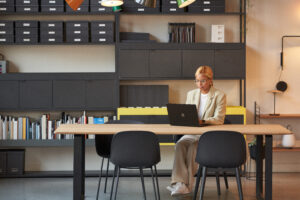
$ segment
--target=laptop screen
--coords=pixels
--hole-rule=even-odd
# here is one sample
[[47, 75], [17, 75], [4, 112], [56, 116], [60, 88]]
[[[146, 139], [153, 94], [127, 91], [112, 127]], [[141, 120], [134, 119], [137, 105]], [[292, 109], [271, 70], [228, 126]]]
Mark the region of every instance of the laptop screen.
[[203, 126], [199, 124], [199, 122], [198, 115], [196, 105], [192, 104], [167, 104], [167, 106], [169, 121], [171, 125], [180, 126]]

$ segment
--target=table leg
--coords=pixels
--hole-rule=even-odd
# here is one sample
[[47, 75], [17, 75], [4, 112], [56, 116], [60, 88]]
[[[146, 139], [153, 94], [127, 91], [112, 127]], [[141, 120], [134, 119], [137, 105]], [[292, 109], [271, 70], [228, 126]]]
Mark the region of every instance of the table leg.
[[73, 200], [84, 200], [85, 190], [85, 135], [74, 135], [74, 147], [73, 145], [74, 150], [74, 154], [73, 173]]
[[266, 135], [266, 139], [265, 144], [266, 142], [265, 149], [265, 185], [265, 200], [272, 200], [272, 145], [273, 140], [272, 135]]
[[263, 136], [261, 135], [256, 135], [256, 170], [256, 195], [257, 199], [262, 199], [263, 183], [263, 157], [262, 153], [263, 147]]

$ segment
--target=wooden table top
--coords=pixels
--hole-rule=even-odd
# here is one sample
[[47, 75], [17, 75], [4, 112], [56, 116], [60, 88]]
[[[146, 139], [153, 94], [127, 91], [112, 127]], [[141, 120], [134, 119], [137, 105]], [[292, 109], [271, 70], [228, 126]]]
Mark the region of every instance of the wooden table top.
[[113, 134], [117, 133], [121, 131], [135, 131], [139, 130], [144, 131], [151, 131], [157, 134], [163, 135], [168, 134], [177, 135], [186, 134], [190, 134], [199, 135], [204, 133], [204, 132], [216, 130], [226, 130], [237, 131], [247, 135], [280, 135], [291, 134], [291, 131], [287, 129], [281, 125], [277, 124], [257, 124], [243, 125], [235, 124], [217, 125], [213, 125], [202, 127], [173, 126], [166, 124], [62, 124], [55, 130], [55, 134]]

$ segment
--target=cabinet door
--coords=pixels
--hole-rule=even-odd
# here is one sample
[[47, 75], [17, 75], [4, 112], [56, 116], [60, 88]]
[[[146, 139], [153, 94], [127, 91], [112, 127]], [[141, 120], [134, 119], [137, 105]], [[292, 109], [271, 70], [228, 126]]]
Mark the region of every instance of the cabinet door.
[[183, 77], [192, 78], [194, 78], [195, 73], [198, 67], [202, 65], [207, 65], [211, 67], [213, 70], [214, 66], [214, 50], [184, 50], [182, 51], [183, 61], [183, 69], [182, 67], [183, 73]]
[[245, 59], [244, 48], [240, 49], [230, 50], [216, 50], [215, 53], [215, 62], [214, 77], [217, 78], [234, 78], [238, 79], [241, 78], [245, 78]]
[[53, 82], [53, 104], [54, 108], [65, 109], [81, 109], [85, 107], [85, 81], [83, 80], [56, 80], [54, 81]]
[[116, 88], [117, 90], [116, 84], [114, 80], [90, 80], [86, 82], [86, 104], [87, 108], [94, 109], [102, 109], [111, 110], [115, 108], [116, 108], [116, 101], [117, 103], [116, 94]]
[[120, 71], [120, 77], [123, 78], [133, 78], [148, 77], [149, 75], [149, 50], [120, 50], [120, 57], [119, 61]]
[[159, 78], [172, 78], [181, 77], [181, 51], [179, 50], [151, 50], [150, 53], [150, 77]]
[[0, 81], [0, 108], [5, 110], [14, 109], [18, 108], [19, 96], [19, 85], [18, 81]]
[[21, 81], [20, 84], [20, 107], [26, 109], [50, 109], [52, 105], [52, 81]]

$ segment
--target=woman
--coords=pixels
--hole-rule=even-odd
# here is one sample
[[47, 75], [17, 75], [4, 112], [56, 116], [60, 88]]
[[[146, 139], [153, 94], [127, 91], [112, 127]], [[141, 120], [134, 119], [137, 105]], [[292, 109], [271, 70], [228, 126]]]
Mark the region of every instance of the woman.
[[[213, 74], [212, 69], [208, 66], [200, 66], [197, 70], [195, 74], [195, 82], [198, 88], [194, 90], [188, 92], [187, 97], [186, 104], [194, 104], [197, 106], [199, 119], [199, 124], [223, 124], [225, 116], [226, 108], [226, 95], [222, 92], [213, 87]], [[171, 185], [166, 188], [171, 191], [171, 195], [174, 196], [178, 195], [185, 194], [192, 192], [194, 179], [194, 175], [196, 174], [198, 166], [195, 161], [196, 154], [198, 142], [200, 135], [185, 135], [176, 143], [175, 150], [175, 155], [173, 168], [172, 173]]]

